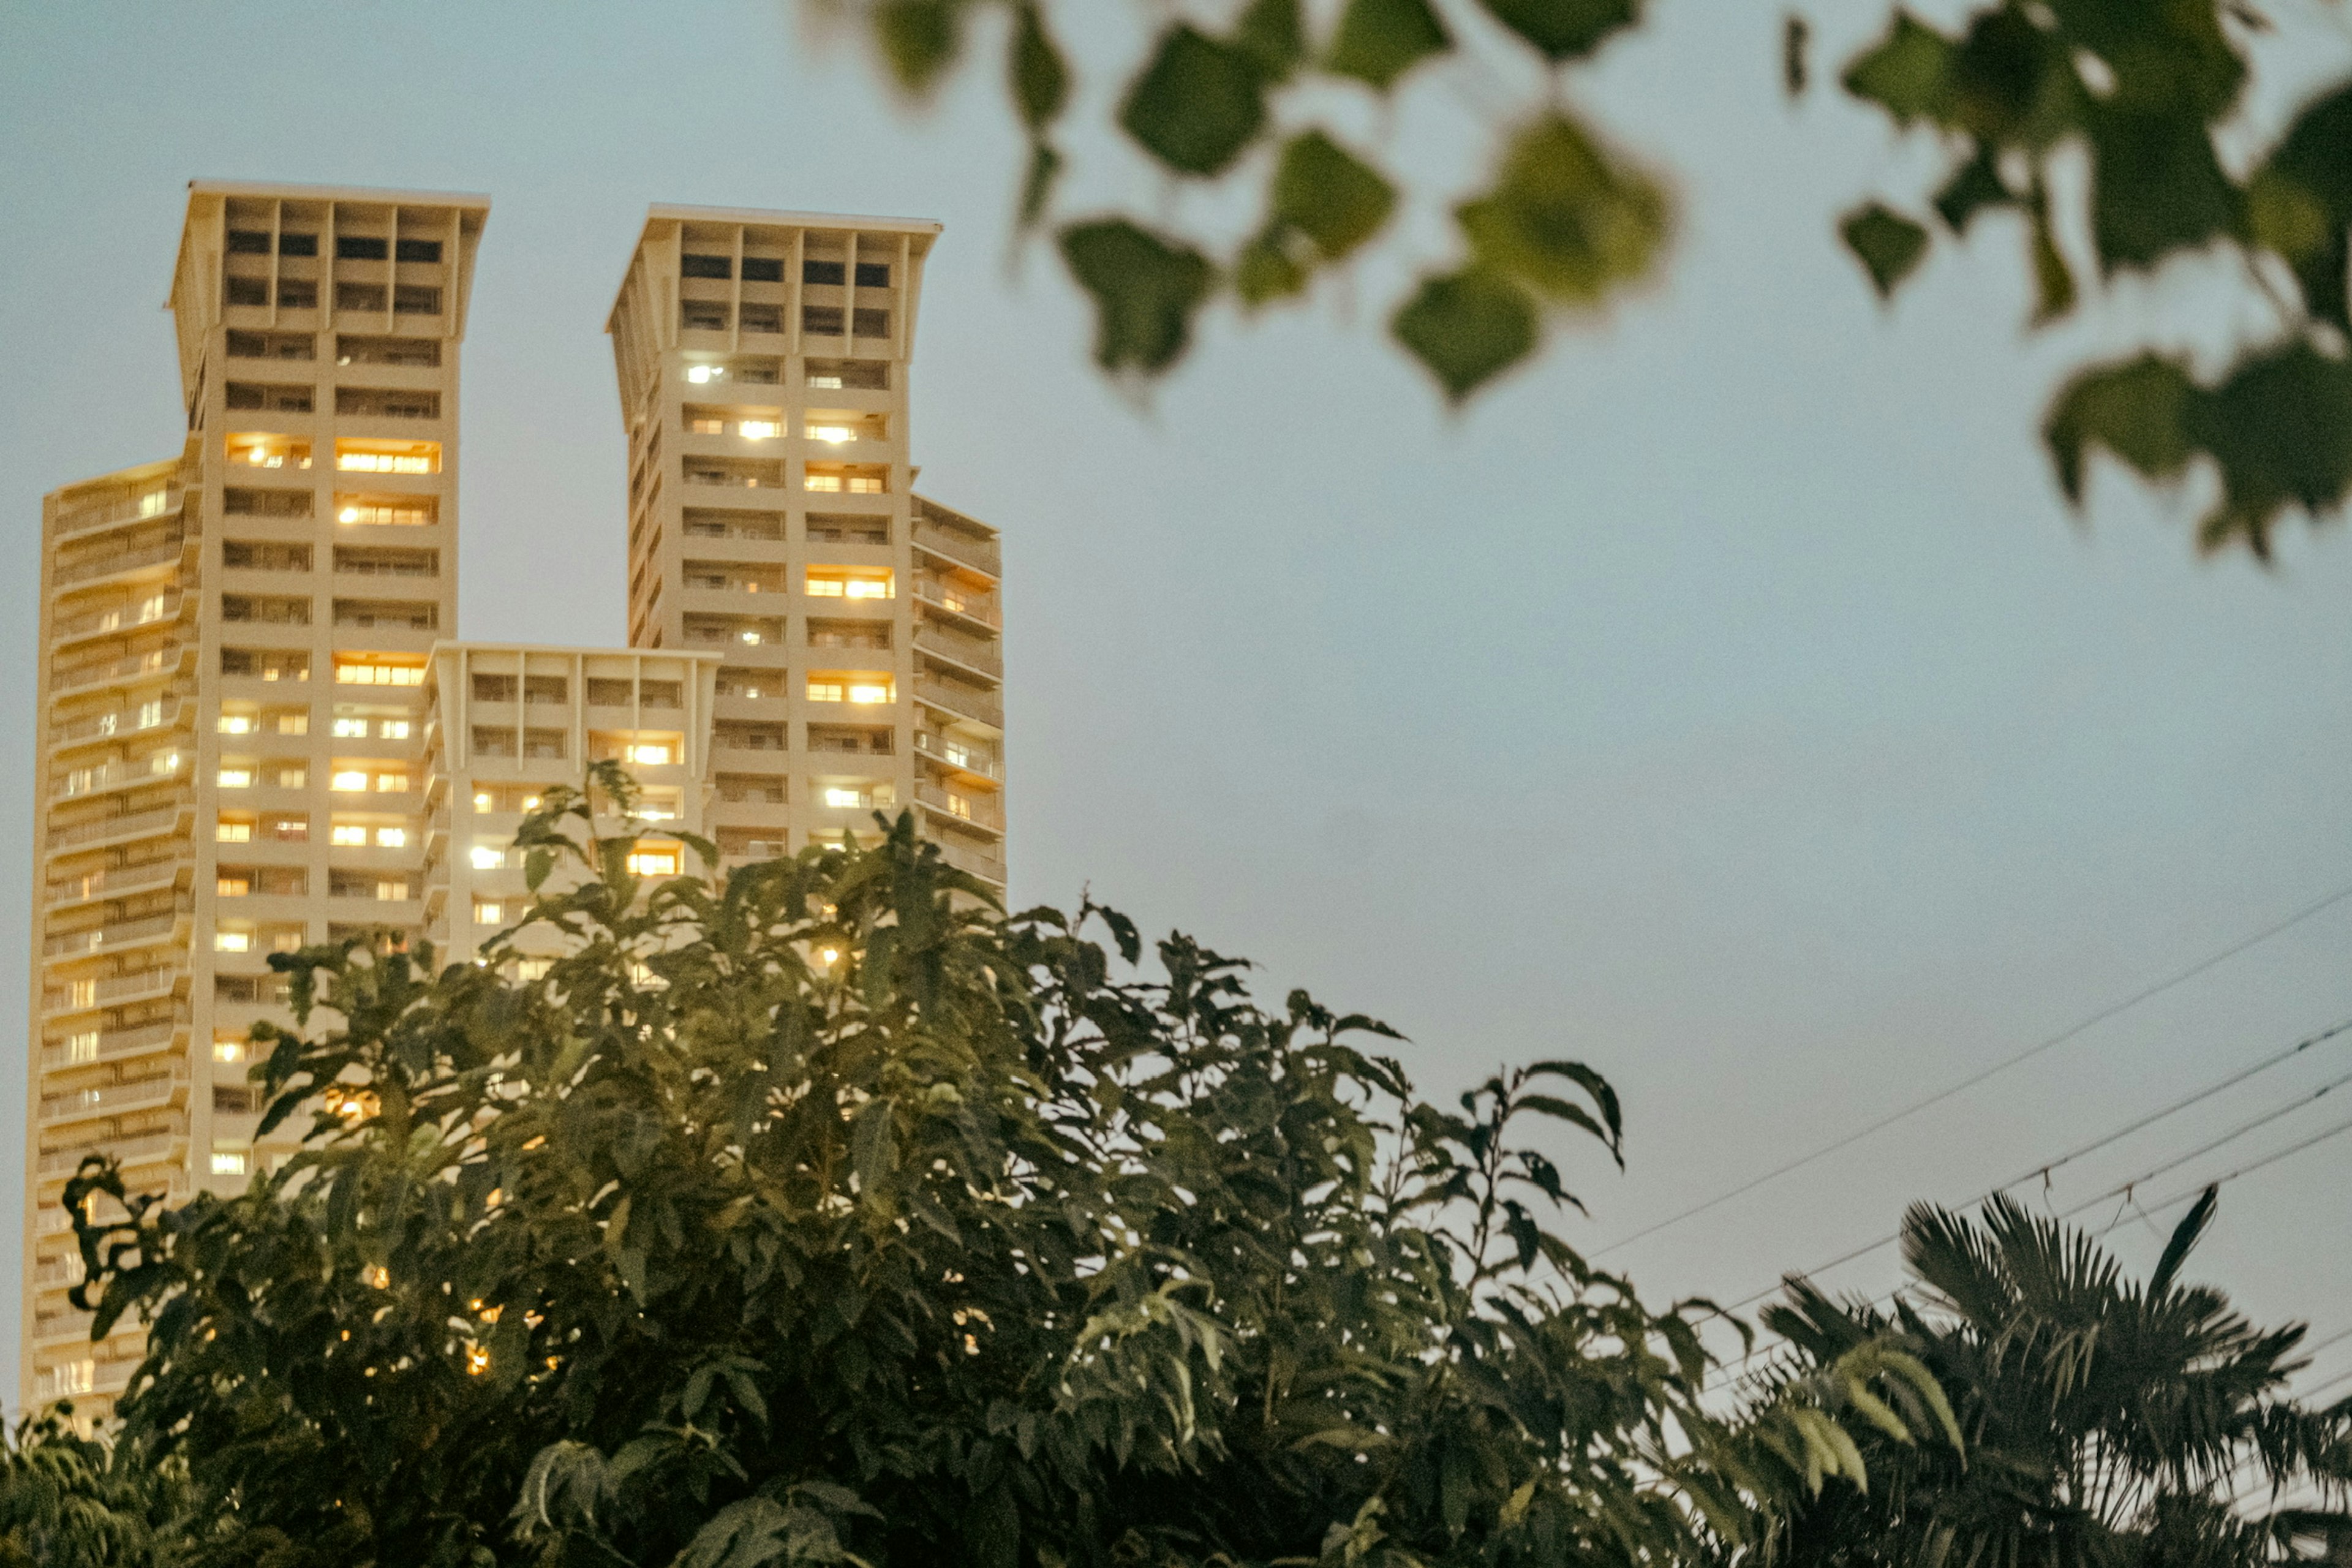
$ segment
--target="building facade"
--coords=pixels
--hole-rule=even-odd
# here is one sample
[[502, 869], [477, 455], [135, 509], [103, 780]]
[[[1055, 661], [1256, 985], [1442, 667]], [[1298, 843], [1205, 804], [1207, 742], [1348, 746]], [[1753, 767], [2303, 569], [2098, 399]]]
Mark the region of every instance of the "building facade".
[[96, 1344], [66, 1296], [80, 1269], [60, 1193], [86, 1154], [112, 1153], [138, 1192], [232, 1191], [293, 1152], [300, 1118], [260, 1142], [247, 1038], [256, 1022], [291, 1023], [269, 954], [354, 933], [466, 955], [518, 918], [529, 895], [510, 839], [547, 790], [619, 760], [643, 785], [640, 871], [696, 869], [662, 825], [716, 840], [731, 864], [875, 831], [872, 812], [913, 808], [949, 859], [1000, 889], [1004, 881], [998, 538], [992, 529], [911, 493], [907, 376], [921, 270], [936, 224], [655, 207], [609, 321], [629, 438], [629, 648], [456, 642], [458, 367], [486, 198], [423, 193], [193, 183], [171, 293], [188, 425], [179, 455], [58, 489], [44, 503], [20, 1410], [70, 1397], [85, 1417], [103, 1417], [143, 1353], [135, 1321]]
[[909, 220], [660, 205], [651, 209], [608, 321], [629, 450], [629, 637], [632, 647], [723, 651], [714, 712], [714, 837], [731, 859], [874, 831], [873, 811], [913, 807], [949, 861], [1000, 888], [1004, 884], [998, 535], [993, 529], [913, 494], [908, 374], [923, 266], [940, 226]]

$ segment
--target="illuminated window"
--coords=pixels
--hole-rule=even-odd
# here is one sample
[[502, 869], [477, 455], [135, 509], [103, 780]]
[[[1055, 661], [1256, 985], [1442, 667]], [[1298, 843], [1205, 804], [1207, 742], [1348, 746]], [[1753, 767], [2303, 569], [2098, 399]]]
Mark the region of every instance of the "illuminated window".
[[743, 437], [751, 439], [767, 439], [781, 437], [782, 427], [780, 422], [770, 420], [745, 420], [739, 425], [739, 432]]
[[246, 1059], [247, 1046], [242, 1035], [230, 1031], [216, 1031], [212, 1049], [213, 1060], [223, 1063], [236, 1063]]
[[84, 1030], [68, 1036], [64, 1043], [66, 1058], [71, 1063], [87, 1063], [96, 1061], [99, 1053], [100, 1035], [97, 1030]]
[[487, 791], [478, 791], [472, 796], [472, 804], [475, 810], [487, 812], [492, 809], [493, 796]]
[[384, 720], [379, 725], [379, 738], [393, 740], [405, 740], [411, 737], [411, 721], [404, 720]]
[[344, 524], [380, 526], [410, 526], [429, 524], [436, 520], [429, 505], [350, 501], [339, 506], [336, 515], [338, 521]]
[[505, 858], [505, 850], [496, 847], [484, 845], [475, 847], [471, 852], [470, 858], [473, 868], [478, 870], [497, 869], [503, 865]]
[[234, 898], [248, 896], [251, 891], [251, 880], [247, 875], [223, 873], [216, 878], [216, 897]]
[[252, 933], [245, 931], [216, 930], [215, 939], [215, 951], [226, 952], [247, 952], [252, 949]]
[[688, 365], [685, 371], [685, 378], [689, 384], [700, 385], [725, 379], [726, 372], [724, 365], [706, 363], [696, 363]]
[[950, 809], [952, 814], [962, 818], [969, 819], [971, 816], [971, 804], [965, 797], [950, 793], [947, 797]]
[[253, 732], [257, 726], [252, 715], [223, 713], [218, 717], [217, 727], [218, 732], [226, 734], [245, 734]]
[[806, 426], [806, 438], [831, 444], [842, 444], [856, 438], [856, 432], [850, 426], [835, 424], [812, 424]]
[[158, 699], [142, 702], [136, 712], [134, 727], [140, 729], [153, 727], [163, 722], [163, 701]]
[[636, 763], [655, 765], [667, 765], [673, 761], [672, 747], [667, 743], [633, 743], [624, 748], [625, 760]]
[[330, 788], [336, 791], [364, 791], [368, 785], [368, 773], [360, 770], [345, 770], [335, 772], [331, 778]]
[[895, 596], [894, 575], [887, 570], [850, 571], [835, 568], [811, 568], [804, 575], [804, 592], [811, 596], [835, 597], [869, 601], [888, 600]]
[[437, 443], [363, 441], [345, 440], [337, 442], [336, 467], [342, 471], [416, 475], [439, 472], [440, 448]]
[[686, 421], [688, 433], [696, 434], [717, 435], [723, 433], [724, 424], [721, 419], [715, 417], [691, 416]]
[[410, 786], [409, 775], [404, 773], [383, 773], [375, 775], [374, 787], [378, 792], [392, 793], [405, 792]]
[[397, 848], [405, 847], [407, 842], [406, 829], [397, 826], [385, 826], [375, 829], [374, 841], [377, 847]]
[[404, 879], [379, 879], [375, 885], [375, 898], [381, 901], [404, 901], [409, 896], [408, 883]]
[[804, 488], [808, 492], [824, 493], [840, 493], [844, 489], [841, 476], [810, 473], [804, 479]]
[[835, 577], [821, 577], [812, 574], [805, 582], [804, 588], [807, 595], [814, 596], [845, 596], [845, 580]]
[[382, 660], [337, 660], [335, 667], [335, 679], [339, 683], [362, 685], [402, 686], [422, 686], [425, 672], [423, 662], [395, 662]]
[[282, 710], [275, 715], [275, 727], [278, 733], [288, 735], [303, 735], [308, 733], [308, 710]]
[[366, 738], [368, 723], [364, 719], [346, 718], [337, 718], [332, 721], [331, 733], [335, 738]]
[[892, 699], [890, 686], [883, 683], [852, 683], [848, 690], [848, 701], [858, 704], [878, 704], [890, 702]]
[[354, 824], [337, 823], [331, 826], [331, 845], [341, 847], [364, 847], [367, 842], [367, 830], [365, 826]]
[[273, 435], [253, 434], [231, 434], [226, 437], [226, 453], [229, 463], [266, 468], [310, 468], [311, 461], [310, 442]]
[[252, 841], [254, 824], [250, 819], [235, 819], [222, 816], [216, 824], [216, 841], [226, 843], [243, 843]]
[[811, 679], [806, 687], [806, 699], [814, 702], [841, 702], [845, 695], [843, 682]]
[[638, 875], [675, 875], [678, 869], [678, 855], [676, 849], [640, 849], [631, 853], [626, 859], [628, 870]]
[[217, 786], [223, 788], [247, 788], [253, 785], [253, 770], [249, 767], [222, 767], [216, 776]]
[[482, 925], [499, 925], [503, 918], [501, 903], [495, 900], [477, 899], [473, 904], [473, 919], [475, 923]]
[[824, 791], [824, 804], [831, 808], [856, 807], [865, 804], [865, 799], [858, 790], [828, 786]]
[[210, 1173], [215, 1175], [243, 1175], [247, 1173], [249, 1150], [244, 1145], [225, 1145], [216, 1143], [212, 1150], [210, 1159]]

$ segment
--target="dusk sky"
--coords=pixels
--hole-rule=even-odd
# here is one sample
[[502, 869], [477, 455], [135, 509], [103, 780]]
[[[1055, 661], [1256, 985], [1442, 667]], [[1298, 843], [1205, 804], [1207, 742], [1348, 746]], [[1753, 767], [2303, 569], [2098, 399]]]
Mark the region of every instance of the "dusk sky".
[[[2035, 433], [2047, 390], [2101, 341], [2228, 342], [2252, 325], [2195, 276], [2125, 288], [2092, 323], [2029, 341], [2018, 233], [1991, 219], [1885, 311], [1833, 241], [1834, 216], [1867, 192], [1912, 196], [1929, 164], [1831, 91], [1791, 108], [1780, 95], [1777, 5], [1674, 0], [1576, 87], [1624, 142], [1673, 174], [1684, 221], [1665, 277], [1456, 416], [1377, 330], [1412, 268], [1447, 255], [1428, 221], [1310, 306], [1250, 322], [1214, 313], [1190, 363], [1140, 401], [1090, 368], [1087, 308], [1044, 250], [1008, 265], [1017, 143], [991, 58], [923, 115], [896, 107], [851, 37], [824, 41], [782, 0], [167, 7], [81, 1], [0, 13], [0, 516], [13, 540], [0, 794], [17, 837], [0, 884], [0, 1016], [25, 1017], [37, 567], [43, 491], [179, 449], [183, 427], [164, 298], [191, 177], [480, 192], [491, 198], [463, 363], [460, 635], [571, 644], [624, 640], [624, 448], [604, 320], [649, 202], [936, 217], [912, 386], [920, 490], [1004, 532], [1011, 879], [1015, 904], [1096, 899], [1259, 962], [1271, 997], [1297, 985], [1395, 1025], [1418, 1079], [1448, 1092], [1507, 1059], [1580, 1056], [1615, 1080], [1628, 1110], [1628, 1170], [1560, 1140], [1597, 1250], [2095, 1016], [2352, 885], [2352, 538], [2290, 521], [2273, 566], [2194, 552], [2202, 491], [2157, 497], [2103, 469], [2084, 519], [2062, 508]], [[1740, 1298], [1892, 1230], [1909, 1200], [1964, 1200], [2352, 1014], [2350, 898], [1958, 1097], [1606, 1258], [1654, 1297]], [[2352, 1131], [2232, 1182], [2196, 1264], [2254, 1317], [2352, 1329]], [[2349, 1035], [2022, 1190], [2065, 1210], [2352, 1073]], [[2150, 1204], [2346, 1121], [2351, 1086], [2148, 1181]], [[1476, 122], [1472, 82], [1361, 136], [1430, 148], [1405, 170], [1457, 189]], [[1158, 211], [1179, 198], [1083, 136], [1076, 197]], [[1882, 5], [1814, 7], [1832, 62], [1880, 25]], [[2275, 46], [2341, 73], [2352, 39], [2339, 19]], [[1884, 1250], [1824, 1280], [1875, 1292], [1897, 1278]], [[2144, 1268], [2178, 1209], [2112, 1237]], [[1126, 58], [1112, 26], [1080, 33], [1097, 60]], [[24, 1101], [10, 1089], [0, 1121], [21, 1152]], [[2350, 1342], [2324, 1353], [2313, 1381], [2352, 1368]], [[0, 1051], [24, 1081], [21, 1030]]]

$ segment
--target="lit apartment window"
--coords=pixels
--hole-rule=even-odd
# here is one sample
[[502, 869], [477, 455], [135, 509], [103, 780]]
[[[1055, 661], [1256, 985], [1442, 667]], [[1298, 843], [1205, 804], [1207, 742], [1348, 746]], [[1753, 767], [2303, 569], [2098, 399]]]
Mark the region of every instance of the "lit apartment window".
[[810, 492], [825, 493], [877, 494], [887, 493], [887, 482], [883, 469], [835, 467], [819, 468], [812, 465], [804, 476], [804, 489]]
[[239, 789], [252, 787], [254, 779], [253, 769], [246, 766], [224, 766], [216, 773], [217, 787]]
[[239, 898], [247, 896], [251, 893], [252, 886], [250, 876], [242, 873], [235, 874], [224, 872], [216, 877], [216, 896], [224, 898]]
[[308, 469], [311, 465], [310, 442], [270, 434], [245, 433], [228, 435], [226, 439], [226, 458], [231, 464], [274, 469], [288, 468]]
[[667, 742], [642, 742], [627, 744], [624, 749], [625, 761], [635, 763], [653, 765], [667, 765], [674, 761], [674, 748]]
[[214, 944], [216, 952], [240, 953], [251, 951], [253, 934], [250, 931], [216, 929]]
[[829, 567], [810, 567], [804, 576], [804, 591], [809, 596], [839, 597], [854, 600], [887, 600], [895, 596], [894, 574], [887, 570], [857, 570]]
[[782, 427], [781, 422], [773, 420], [743, 420], [739, 426], [739, 433], [742, 437], [754, 440], [777, 438], [782, 435]]
[[82, 1030], [68, 1036], [64, 1043], [66, 1058], [69, 1063], [83, 1064], [93, 1062], [98, 1058], [100, 1037], [98, 1030]]
[[248, 1146], [239, 1143], [215, 1142], [210, 1158], [210, 1173], [216, 1175], [243, 1175], [247, 1173], [250, 1150]]
[[678, 852], [674, 848], [638, 848], [626, 857], [627, 868], [634, 874], [644, 876], [665, 876], [677, 874], [679, 863]]
[[479, 870], [499, 869], [505, 862], [506, 851], [501, 847], [492, 845], [478, 845], [471, 850], [470, 858], [473, 868]]
[[839, 702], [845, 700], [845, 684], [837, 680], [828, 680], [813, 678], [807, 683], [805, 689], [806, 699], [813, 702]]
[[234, 817], [224, 815], [218, 820], [216, 826], [216, 841], [226, 843], [244, 843], [252, 841], [255, 823], [250, 817]]
[[356, 792], [367, 790], [370, 777], [364, 770], [340, 770], [331, 775], [330, 789], [341, 792]]
[[368, 722], [365, 719], [338, 718], [332, 721], [331, 733], [335, 738], [347, 739], [364, 739], [368, 732]]
[[726, 380], [728, 368], [722, 363], [696, 363], [688, 364], [684, 372], [684, 379], [691, 384], [701, 385]]
[[379, 738], [390, 740], [405, 740], [411, 737], [411, 721], [404, 720], [384, 720], [380, 722], [378, 730]]
[[342, 684], [391, 686], [421, 686], [425, 681], [425, 668], [423, 661], [396, 661], [389, 659], [359, 659], [338, 658], [334, 668], [336, 682]]
[[724, 421], [717, 416], [692, 416], [687, 418], [686, 422], [688, 434], [719, 435], [724, 432]]
[[212, 1058], [215, 1062], [236, 1063], [246, 1059], [247, 1046], [243, 1035], [234, 1031], [216, 1030], [212, 1049]]
[[854, 704], [887, 704], [892, 700], [891, 689], [887, 682], [850, 682], [847, 694], [849, 701]]
[[406, 880], [386, 879], [376, 881], [374, 896], [380, 901], [404, 901], [409, 896], [409, 888]]
[[440, 470], [440, 445], [433, 442], [368, 441], [346, 439], [336, 442], [336, 467], [340, 471], [413, 475], [436, 474]]
[[[340, 847], [364, 847], [368, 840], [368, 830], [365, 825], [338, 822], [331, 825], [330, 845]], [[364, 774], [354, 775], [364, 780]]]
[[431, 504], [411, 501], [342, 500], [339, 501], [336, 513], [338, 522], [349, 525], [383, 526], [412, 526], [430, 524], [436, 519]]
[[853, 788], [827, 787], [824, 793], [824, 803], [826, 806], [835, 808], [856, 807], [866, 804], [866, 798], [860, 791]]
[[503, 919], [502, 905], [497, 900], [476, 899], [473, 904], [473, 920], [476, 924], [492, 926], [501, 923]]

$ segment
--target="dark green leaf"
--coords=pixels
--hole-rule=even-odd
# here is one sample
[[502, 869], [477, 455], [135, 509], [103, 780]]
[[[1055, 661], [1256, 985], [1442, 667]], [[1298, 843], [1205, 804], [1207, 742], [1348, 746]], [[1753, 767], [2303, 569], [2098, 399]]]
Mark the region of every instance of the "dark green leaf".
[[1016, 228], [1024, 233], [1034, 228], [1045, 216], [1050, 205], [1054, 186], [1064, 165], [1064, 160], [1056, 149], [1042, 142], [1033, 146], [1016, 216]]
[[1306, 59], [1307, 45], [1300, 0], [1252, 0], [1236, 23], [1232, 42], [1255, 63], [1268, 81], [1277, 83], [1287, 79]]
[[1786, 95], [1792, 100], [1801, 97], [1808, 87], [1810, 74], [1809, 53], [1811, 33], [1810, 25], [1801, 15], [1792, 12], [1784, 18], [1781, 56], [1783, 85]]
[[1456, 208], [1456, 216], [1483, 266], [1516, 278], [1552, 301], [1582, 307], [1599, 304], [1612, 289], [1647, 275], [1665, 242], [1669, 213], [1665, 194], [1645, 175], [1613, 158], [1574, 120], [1549, 113], [1518, 133], [1507, 148], [1498, 178], [1486, 195]]
[[1096, 362], [1107, 370], [1160, 374], [1181, 357], [1189, 342], [1191, 321], [1215, 285], [1215, 270], [1206, 258], [1186, 246], [1172, 244], [1122, 218], [1072, 224], [1059, 234], [1063, 256], [1076, 280], [1094, 297], [1097, 312]]
[[1928, 246], [1928, 233], [1923, 226], [1874, 201], [1849, 215], [1840, 225], [1841, 237], [1864, 266], [1882, 300], [1887, 299], [1921, 261]]
[[2352, 333], [2352, 298], [2347, 298], [2348, 233], [2352, 233], [2352, 84], [2322, 96], [2300, 112], [2249, 192], [2249, 220], [2255, 239], [2284, 256], [2294, 268], [2310, 313]]
[[1328, 260], [1342, 258], [1370, 239], [1387, 221], [1396, 205], [1396, 190], [1378, 171], [1362, 162], [1319, 130], [1309, 130], [1292, 138], [1285, 146], [1271, 184], [1272, 218], [1307, 236]]
[[2241, 360], [2215, 389], [2190, 404], [2186, 423], [2191, 441], [2212, 456], [2221, 473], [2222, 499], [2201, 523], [2200, 542], [2209, 550], [2243, 542], [2261, 558], [2269, 556], [2269, 526], [2291, 505], [2315, 515], [2341, 509], [2352, 489], [2352, 363], [2298, 339]]
[[893, 77], [903, 89], [916, 95], [927, 93], [943, 72], [954, 63], [961, 49], [961, 24], [966, 0], [882, 0], [872, 14], [874, 32]]
[[1235, 47], [1211, 38], [1187, 24], [1176, 24], [1161, 35], [1152, 58], [1130, 89], [1118, 118], [1129, 135], [1167, 166], [1182, 174], [1206, 177], [1223, 171], [1257, 135], [1265, 123], [1264, 79], [1251, 57]]
[[1885, 37], [1850, 64], [1842, 79], [1846, 89], [1854, 96], [1881, 105], [1902, 127], [1918, 119], [1942, 120], [1948, 110], [1948, 74], [1955, 46], [1944, 36], [1898, 10]]
[[1233, 280], [1235, 292], [1244, 306], [1254, 309], [1275, 300], [1302, 294], [1308, 283], [1313, 258], [1299, 255], [1309, 248], [1302, 237], [1276, 225], [1250, 238], [1236, 255], [1233, 266]]
[[2034, 326], [2045, 325], [2069, 313], [2075, 303], [2076, 290], [2072, 270], [2055, 243], [2046, 211], [2036, 210], [2030, 225], [2030, 241], [2032, 267], [2037, 287], [2036, 304], [2032, 320]]
[[1633, 26], [1639, 18], [1640, 0], [1480, 0], [1486, 10], [1555, 64], [1565, 59], [1587, 56], [1613, 32]]
[[2110, 271], [2121, 267], [2150, 268], [2173, 253], [2195, 247], [2240, 225], [2241, 196], [2219, 163], [2210, 136], [2202, 125], [2179, 117], [2100, 112], [2089, 121], [2093, 157], [2092, 235], [2102, 268]]
[[1964, 234], [1974, 217], [1985, 208], [2015, 205], [2018, 199], [2000, 176], [1990, 149], [1980, 149], [1978, 155], [1965, 162], [1935, 196], [1933, 205], [1948, 228], [1956, 234]]
[[1059, 48], [1046, 28], [1041, 11], [1035, 5], [1023, 5], [1016, 14], [1008, 58], [1010, 86], [1023, 125], [1035, 137], [1060, 116], [1068, 102], [1069, 73]]
[[1414, 65], [1453, 47], [1451, 37], [1426, 0], [1349, 0], [1325, 61], [1327, 70], [1363, 80], [1384, 93]]
[[2149, 479], [2167, 480], [2179, 477], [2192, 454], [2185, 416], [2195, 390], [2183, 363], [2150, 353], [2123, 364], [2100, 367], [2077, 374], [2057, 395], [2044, 424], [2044, 437], [2057, 467], [2062, 489], [2069, 501], [2079, 506], [2084, 499], [2084, 463], [2089, 447], [2104, 447]]
[[1524, 289], [1474, 267], [1447, 276], [1429, 278], [1391, 320], [1391, 334], [1437, 377], [1450, 400], [1458, 404], [1494, 376], [1531, 353], [1538, 338], [1536, 306]]

